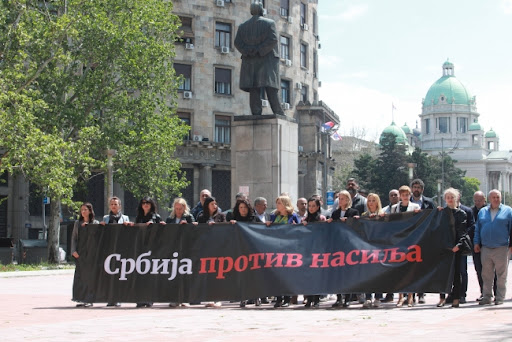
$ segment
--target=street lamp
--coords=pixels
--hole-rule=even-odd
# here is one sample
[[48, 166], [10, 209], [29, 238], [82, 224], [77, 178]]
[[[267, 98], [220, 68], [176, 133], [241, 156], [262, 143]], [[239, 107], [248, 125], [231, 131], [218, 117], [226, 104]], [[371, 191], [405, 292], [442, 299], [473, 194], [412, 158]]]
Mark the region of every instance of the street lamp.
[[414, 177], [414, 168], [418, 165], [415, 163], [408, 163], [407, 165], [409, 169], [409, 174], [408, 172], [409, 178], [409, 183], [412, 183], [412, 181]]

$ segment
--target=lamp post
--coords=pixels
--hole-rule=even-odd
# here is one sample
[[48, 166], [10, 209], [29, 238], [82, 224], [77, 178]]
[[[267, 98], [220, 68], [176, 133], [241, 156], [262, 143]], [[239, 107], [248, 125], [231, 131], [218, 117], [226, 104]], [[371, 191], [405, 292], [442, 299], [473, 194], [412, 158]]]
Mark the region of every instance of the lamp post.
[[438, 179], [437, 182], [438, 201], [438, 205], [441, 206], [442, 206], [442, 194], [441, 190], [442, 186], [442, 180], [440, 179]]
[[112, 149], [108, 149], [107, 152], [107, 201], [111, 198], [113, 197], [113, 156], [116, 154], [116, 150]]
[[409, 184], [411, 184], [414, 177], [414, 168], [418, 165], [415, 163], [408, 163], [407, 165], [409, 169], [409, 174], [408, 172], [409, 178]]

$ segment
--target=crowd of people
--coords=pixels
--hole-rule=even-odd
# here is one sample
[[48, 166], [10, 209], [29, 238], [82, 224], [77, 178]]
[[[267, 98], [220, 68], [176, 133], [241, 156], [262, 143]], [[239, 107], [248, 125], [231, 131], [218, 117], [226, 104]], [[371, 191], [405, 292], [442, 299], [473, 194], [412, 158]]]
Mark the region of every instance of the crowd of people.
[[[94, 216], [94, 211], [90, 203], [82, 204], [79, 217], [73, 228], [71, 243], [71, 254], [75, 259], [79, 259], [78, 246], [78, 230], [88, 224], [122, 224], [126, 225], [143, 224], [208, 224], [246, 222], [262, 223], [269, 227], [278, 224], [307, 224], [313, 222], [322, 222], [345, 221], [349, 218], [357, 219], [362, 218], [372, 219], [395, 213], [399, 213], [429, 209], [451, 211], [454, 220], [455, 236], [452, 249], [454, 256], [454, 275], [450, 294], [441, 293], [437, 306], [442, 307], [448, 304], [456, 308], [465, 303], [468, 284], [467, 256], [472, 255], [481, 295], [477, 300], [480, 305], [491, 304], [493, 297], [496, 305], [503, 304], [506, 293], [506, 284], [509, 256], [512, 251], [512, 208], [501, 203], [501, 191], [494, 189], [489, 192], [489, 205], [484, 192], [478, 191], [473, 195], [474, 206], [470, 208], [460, 203], [461, 195], [457, 189], [452, 188], [446, 189], [443, 195], [446, 207], [436, 206], [431, 198], [423, 196], [424, 184], [420, 179], [413, 180], [410, 185], [404, 185], [389, 191], [389, 204], [383, 207], [380, 197], [374, 193], [360, 193], [358, 183], [353, 177], [346, 182], [346, 189], [336, 193], [332, 210], [323, 209], [322, 196], [316, 194], [307, 199], [302, 197], [297, 200], [295, 209], [289, 194], [283, 193], [275, 199], [275, 211], [267, 212], [267, 199], [260, 197], [255, 198], [252, 206], [246, 195], [242, 193], [237, 194], [234, 208], [224, 211], [219, 207], [216, 200], [208, 189], [201, 190], [199, 201], [191, 210], [184, 198], [175, 198], [169, 216], [164, 222], [157, 212], [157, 205], [153, 199], [145, 197], [139, 202], [135, 223], [121, 212], [121, 200], [117, 197], [112, 197], [109, 201], [110, 212], [99, 223]], [[382, 302], [394, 302], [394, 294], [367, 293], [365, 294], [337, 294], [333, 307], [347, 307], [354, 301], [358, 301], [363, 308], [380, 307]], [[399, 293], [396, 306], [424, 304], [425, 300], [423, 293]], [[276, 294], [274, 308], [287, 307], [297, 302], [297, 296], [283, 296]], [[319, 307], [320, 302], [326, 295], [308, 294], [304, 296], [304, 307]], [[267, 297], [241, 301], [240, 306], [244, 307], [250, 303], [257, 305], [271, 303]], [[221, 302], [206, 302], [207, 307], [221, 307]], [[137, 307], [151, 307], [153, 303], [137, 303]], [[77, 306], [92, 307], [92, 303], [79, 302]], [[187, 306], [189, 303], [171, 303], [170, 306]], [[107, 306], [120, 306], [120, 303], [108, 303]], [[80, 281], [75, 274], [75, 282]]]

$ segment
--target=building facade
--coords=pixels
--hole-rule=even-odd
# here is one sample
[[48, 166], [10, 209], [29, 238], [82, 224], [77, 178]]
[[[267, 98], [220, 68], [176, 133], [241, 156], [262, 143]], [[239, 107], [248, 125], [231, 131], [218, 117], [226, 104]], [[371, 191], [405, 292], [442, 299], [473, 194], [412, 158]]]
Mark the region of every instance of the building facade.
[[[173, 0], [174, 12], [181, 20], [180, 34], [181, 38], [176, 44], [176, 54], [174, 65], [177, 74], [182, 76], [177, 99], [177, 115], [191, 126], [189, 135], [171, 158], [179, 158], [190, 185], [182, 191], [190, 206], [194, 206], [202, 189], [210, 189], [224, 210], [234, 205], [231, 193], [231, 127], [234, 116], [251, 115], [249, 104], [249, 95], [239, 89], [241, 55], [234, 47], [234, 39], [239, 25], [250, 18], [250, 0]], [[281, 88], [279, 94], [285, 115], [299, 124], [299, 176], [298, 193], [300, 197], [322, 192], [330, 187], [335, 164], [331, 151], [331, 140], [321, 129], [323, 123], [331, 121], [338, 125], [340, 119], [329, 107], [318, 98], [318, 89], [321, 85], [318, 72], [318, 53], [320, 42], [318, 27], [317, 0], [263, 0], [265, 16], [274, 20], [279, 38]], [[0, 198], [7, 198], [0, 205], [0, 237], [35, 238], [43, 226], [43, 197], [33, 195], [30, 183], [4, 174], [5, 182], [0, 184]], [[92, 201], [98, 217], [108, 212], [104, 177], [100, 175], [92, 179], [80, 200]], [[130, 194], [114, 183], [114, 194], [123, 199], [123, 212], [134, 217], [137, 201]], [[262, 93], [263, 114], [272, 114], [268, 102]], [[62, 242], [67, 239], [63, 230]], [[268, 198], [270, 208], [274, 201]], [[251, 199], [259, 195], [251, 193]]]
[[[184, 192], [184, 196], [191, 205], [197, 203], [200, 191], [205, 188], [211, 190], [224, 210], [234, 205], [230, 190], [231, 176], [230, 172], [231, 128], [233, 117], [241, 115], [251, 115], [248, 93], [239, 89], [241, 55], [234, 47], [234, 39], [239, 25], [250, 18], [250, 4], [255, 1], [219, 0], [193, 1], [175, 0], [173, 9], [182, 21], [182, 40], [176, 48], [175, 70], [184, 77], [178, 95], [178, 115], [191, 126], [190, 135], [181, 147], [177, 149], [175, 156], [179, 158], [191, 184]], [[320, 46], [317, 9], [318, 0], [264, 0], [263, 4], [265, 16], [275, 21], [279, 42], [281, 88], [279, 93], [282, 107], [286, 116], [295, 119], [299, 126], [299, 196], [308, 196], [329, 187], [323, 183], [331, 182], [334, 165], [330, 148], [331, 140], [321, 135], [321, 125], [329, 120], [339, 124], [338, 116], [318, 98], [318, 88], [321, 84], [318, 73], [318, 50]], [[268, 101], [262, 93], [263, 114], [272, 114]], [[257, 193], [249, 193], [251, 198], [258, 197]], [[269, 205], [274, 202], [269, 199]]]

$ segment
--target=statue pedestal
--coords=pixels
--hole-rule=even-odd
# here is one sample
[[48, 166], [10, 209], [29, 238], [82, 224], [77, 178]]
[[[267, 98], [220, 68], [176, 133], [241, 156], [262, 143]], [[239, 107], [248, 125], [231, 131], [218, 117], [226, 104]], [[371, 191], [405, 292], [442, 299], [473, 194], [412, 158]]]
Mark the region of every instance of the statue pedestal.
[[252, 205], [255, 197], [266, 197], [268, 204], [268, 208], [275, 208], [275, 199], [283, 192], [288, 192], [294, 204], [297, 199], [298, 187], [298, 124], [294, 119], [279, 115], [250, 115], [246, 116], [234, 116], [232, 131], [231, 158], [232, 180], [231, 197], [233, 202], [237, 192], [248, 192]]

